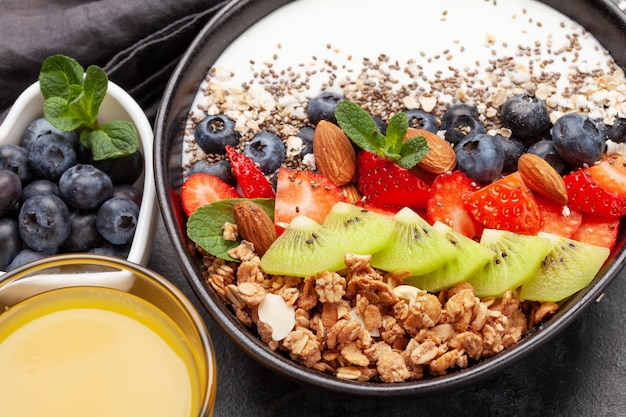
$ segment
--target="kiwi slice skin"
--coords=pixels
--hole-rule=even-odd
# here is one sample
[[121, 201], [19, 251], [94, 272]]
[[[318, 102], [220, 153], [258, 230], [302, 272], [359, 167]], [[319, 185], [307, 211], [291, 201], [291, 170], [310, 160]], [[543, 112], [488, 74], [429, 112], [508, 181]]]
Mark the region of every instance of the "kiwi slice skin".
[[440, 233], [434, 229], [421, 217], [415, 212], [409, 208], [403, 208], [393, 217], [395, 225], [389, 244], [382, 250], [373, 254], [371, 261], [372, 266], [390, 272], [407, 271], [414, 275], [422, 275], [430, 272], [449, 262], [457, 256], [458, 250], [453, 244]]
[[544, 237], [532, 235], [524, 235], [504, 230], [484, 229], [480, 243], [495, 252], [493, 260], [475, 274], [468, 282], [474, 287], [475, 295], [481, 298], [502, 296], [506, 291], [515, 289], [529, 280], [538, 273], [542, 262], [552, 247], [551, 241]]
[[458, 255], [454, 259], [435, 270], [424, 275], [410, 277], [403, 281], [408, 284], [430, 292], [436, 292], [453, 286], [461, 282], [466, 281], [476, 274], [478, 270], [482, 268], [495, 257], [495, 253], [479, 243], [459, 233], [444, 223], [438, 221], [433, 224], [433, 228], [445, 236], [459, 251]]
[[541, 265], [540, 271], [520, 288], [520, 299], [544, 302], [559, 302], [589, 285], [604, 264], [610, 253], [610, 249], [580, 242], [552, 234], [541, 232], [538, 235], [549, 239], [552, 243], [552, 248]]
[[337, 234], [327, 229], [317, 222], [305, 216], [301, 215], [293, 219], [284, 231], [268, 249], [261, 259], [260, 264], [261, 268], [265, 273], [275, 275], [284, 275], [300, 277], [305, 277], [323, 271], [336, 271], [345, 268], [343, 245]]
[[384, 248], [390, 240], [394, 227], [394, 221], [390, 218], [377, 213], [366, 210], [355, 205], [343, 202], [337, 202], [325, 219], [323, 224], [326, 228], [336, 232], [343, 243], [345, 252], [364, 255], [376, 252]]

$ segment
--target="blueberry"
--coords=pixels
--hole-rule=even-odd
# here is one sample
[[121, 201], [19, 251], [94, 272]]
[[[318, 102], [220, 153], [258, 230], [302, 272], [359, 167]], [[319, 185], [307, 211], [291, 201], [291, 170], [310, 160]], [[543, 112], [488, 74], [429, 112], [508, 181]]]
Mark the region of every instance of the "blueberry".
[[19, 233], [18, 225], [16, 221], [8, 218], [0, 218], [0, 270], [5, 270], [10, 263], [21, 249], [21, 239]]
[[238, 183], [232, 171], [232, 166], [229, 160], [223, 159], [212, 163], [205, 160], [201, 160], [193, 164], [189, 169], [189, 175], [198, 172], [204, 172], [217, 177], [221, 179], [228, 184], [234, 186]]
[[489, 183], [495, 180], [501, 175], [504, 164], [504, 150], [500, 142], [493, 136], [481, 133], [468, 135], [460, 142], [455, 147], [457, 158], [457, 167], [468, 176], [480, 183]]
[[305, 127], [300, 128], [296, 136], [298, 136], [302, 141], [304, 146], [300, 154], [303, 156], [309, 154], [313, 153], [313, 145], [314, 129], [308, 126], [303, 126]]
[[449, 142], [453, 144], [457, 144], [467, 135], [471, 133], [486, 133], [486, 129], [479, 119], [479, 112], [475, 106], [464, 104], [457, 104], [452, 106], [444, 112], [441, 121], [441, 125], [440, 129], [445, 131], [444, 137]]
[[99, 169], [91, 165], [85, 164], [78, 164], [71, 167], [63, 173], [59, 181], [59, 190], [62, 197], [67, 204], [72, 207], [78, 209], [93, 209], [98, 207], [106, 200], [112, 197], [113, 191], [113, 185], [109, 176]]
[[80, 143], [76, 146], [75, 150], [77, 157], [77, 163], [87, 164], [91, 164], [93, 161], [93, 156], [91, 150], [87, 148]]
[[53, 255], [56, 252], [41, 252], [33, 250], [28, 248], [25, 248], [20, 250], [6, 268], [6, 271], [10, 271], [28, 263], [41, 259], [47, 256]]
[[69, 235], [62, 244], [62, 249], [69, 252], [73, 252], [86, 251], [97, 246], [100, 242], [101, 238], [96, 226], [96, 220], [97, 216], [96, 212], [90, 211], [72, 211], [70, 214], [70, 220], [71, 230]]
[[335, 112], [338, 102], [344, 99], [343, 95], [332, 92], [323, 92], [309, 101], [306, 111], [310, 122], [315, 126], [319, 121], [324, 120], [329, 121], [336, 124], [337, 122], [335, 115]]
[[0, 146], [0, 169], [9, 169], [15, 172], [19, 177], [23, 186], [24, 186], [34, 179], [35, 175], [28, 162], [29, 156], [29, 151], [25, 148], [21, 146], [10, 144]]
[[0, 172], [0, 216], [4, 216], [10, 210], [20, 201], [22, 194], [22, 188], [19, 176], [11, 170], [3, 169]]
[[226, 154], [225, 149], [227, 145], [231, 146], [235, 146], [239, 143], [240, 135], [235, 129], [236, 122], [221, 113], [216, 115], [210, 115], [205, 118], [197, 125], [194, 133], [194, 137], [199, 147], [207, 154]]
[[45, 134], [53, 133], [64, 137], [72, 146], [76, 146], [78, 142], [78, 136], [75, 131], [69, 132], [63, 131], [53, 126], [44, 116], [35, 120], [28, 125], [23, 134], [21, 142], [22, 146], [30, 150], [36, 138]]
[[112, 198], [126, 198], [131, 200], [139, 206], [141, 206], [142, 197], [142, 193], [135, 187], [129, 184], [119, 184], [113, 186], [113, 191]]
[[586, 116], [576, 113], [567, 113], [557, 119], [552, 128], [552, 137], [556, 150], [563, 159], [576, 167], [582, 167], [584, 164], [591, 165], [599, 159], [605, 147], [605, 141], [596, 124]]
[[598, 125], [601, 132], [606, 140], [610, 140], [617, 143], [622, 143], [626, 142], [626, 119], [622, 118], [615, 118], [612, 124], [606, 124], [601, 121], [598, 121]]
[[420, 109], [411, 109], [403, 111], [408, 115], [409, 121], [409, 127], [414, 128], [426, 130], [435, 133], [439, 130], [439, 128], [436, 117], [432, 114]]
[[266, 174], [270, 174], [276, 171], [285, 160], [286, 152], [284, 144], [280, 138], [271, 132], [265, 131], [260, 131], [244, 147], [243, 153], [251, 158], [255, 162], [259, 164], [261, 170]]
[[70, 143], [61, 136], [54, 134], [45, 134], [36, 138], [29, 154], [29, 163], [34, 172], [41, 178], [47, 179], [56, 182], [67, 169], [77, 163], [76, 152]]
[[[386, 133], [387, 128], [387, 124], [379, 117], [373, 116], [372, 118], [374, 122], [382, 134], [385, 135]], [[410, 124], [408, 125], [411, 126]], [[410, 123], [410, 119], [409, 122]]]
[[121, 198], [111, 198], [103, 203], [99, 209], [97, 214], [96, 225], [101, 236], [109, 242], [115, 245], [122, 245], [131, 242], [136, 229], [139, 212], [139, 208], [132, 200]]
[[91, 158], [89, 163], [104, 172], [109, 176], [113, 184], [134, 184], [139, 178], [143, 172], [144, 164], [143, 154], [138, 150], [130, 155], [117, 158], [110, 158], [96, 161]]
[[562, 176], [566, 175], [571, 169], [570, 165], [559, 155], [553, 141], [544, 139], [537, 142], [528, 148], [527, 152], [539, 156], [546, 161]]
[[70, 233], [70, 219], [69, 210], [65, 203], [58, 197], [50, 194], [44, 194], [35, 196], [25, 201], [19, 213], [19, 223], [20, 235], [24, 243], [30, 248], [37, 251], [46, 251], [55, 250], [60, 246]]
[[113, 256], [121, 258], [127, 258], [130, 251], [130, 244], [122, 245], [114, 245], [108, 242], [104, 241], [101, 245], [91, 249], [87, 252], [91, 253], [109, 256]]
[[455, 124], [454, 122], [459, 116], [467, 117], [478, 120], [480, 115], [477, 108], [474, 106], [466, 104], [455, 104], [448, 108], [444, 113], [441, 119], [441, 130], [447, 130], [453, 128]]
[[61, 197], [59, 189], [58, 184], [49, 180], [45, 179], [40, 179], [32, 182], [23, 188], [21, 201], [24, 201], [36, 195], [43, 194], [52, 194]]
[[510, 129], [513, 135], [524, 140], [534, 138], [540, 135], [550, 127], [550, 117], [547, 108], [544, 103], [533, 95], [523, 94], [518, 94], [506, 100], [500, 109], [500, 120], [505, 128]]
[[517, 171], [517, 162], [519, 158], [525, 151], [525, 145], [521, 141], [514, 138], [507, 138], [497, 133], [494, 137], [499, 141], [503, 148], [504, 152], [504, 159], [503, 172], [510, 173]]
[[452, 127], [445, 131], [444, 137], [448, 143], [457, 144], [470, 134], [486, 134], [487, 132], [484, 126], [480, 121], [469, 116], [462, 115], [455, 118], [452, 122]]

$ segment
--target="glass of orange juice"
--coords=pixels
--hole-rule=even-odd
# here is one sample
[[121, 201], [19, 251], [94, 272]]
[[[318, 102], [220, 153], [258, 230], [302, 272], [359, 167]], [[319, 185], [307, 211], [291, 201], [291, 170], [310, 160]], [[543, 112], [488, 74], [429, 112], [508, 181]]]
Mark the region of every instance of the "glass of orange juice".
[[216, 366], [211, 341], [203, 320], [192, 304], [181, 291], [159, 274], [125, 260], [106, 256], [73, 254], [49, 257], [9, 272], [0, 277], [0, 406], [3, 417], [49, 416], [54, 417], [203, 417], [211, 415], [216, 391]]

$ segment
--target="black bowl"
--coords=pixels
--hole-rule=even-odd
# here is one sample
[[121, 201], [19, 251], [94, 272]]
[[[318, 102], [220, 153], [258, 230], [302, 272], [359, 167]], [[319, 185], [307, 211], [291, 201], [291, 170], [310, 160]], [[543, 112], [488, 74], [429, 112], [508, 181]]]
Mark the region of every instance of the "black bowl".
[[[257, 21], [291, 0], [243, 0], [231, 2], [206, 25], [187, 50], [168, 83], [155, 123], [155, 174], [158, 198], [167, 231], [173, 244], [178, 261], [187, 279], [204, 306], [219, 325], [246, 353], [270, 369], [298, 382], [348, 394], [388, 397], [404, 395], [426, 395], [457, 389], [477, 382], [506, 368], [563, 330], [600, 297], [605, 289], [618, 274], [626, 257], [626, 237], [623, 227], [609, 260], [591, 284], [584, 290], [567, 300], [558, 313], [545, 323], [535, 328], [513, 347], [467, 368], [442, 376], [395, 384], [345, 381], [307, 368], [272, 350], [237, 319], [233, 313], [205, 282], [198, 253], [186, 235], [185, 226], [186, 218], [180, 204], [179, 195], [182, 179], [181, 157], [185, 122], [195, 95], [208, 69], [232, 41]], [[545, 3], [581, 24], [600, 41], [622, 68], [626, 67], [626, 49], [622, 47], [626, 39], [626, 16], [611, 0], [546, 0]]]

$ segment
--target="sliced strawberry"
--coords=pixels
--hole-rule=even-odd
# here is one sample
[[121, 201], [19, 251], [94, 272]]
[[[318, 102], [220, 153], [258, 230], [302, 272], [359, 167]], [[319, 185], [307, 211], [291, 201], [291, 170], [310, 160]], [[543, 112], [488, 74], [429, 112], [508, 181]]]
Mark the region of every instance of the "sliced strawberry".
[[571, 238], [578, 241], [598, 246], [602, 246], [611, 249], [614, 245], [616, 241], [619, 228], [619, 218], [611, 217], [603, 217], [584, 213], [582, 216], [582, 221], [578, 230], [573, 234]]
[[472, 238], [480, 235], [484, 227], [472, 217], [465, 208], [463, 197], [467, 194], [475, 191], [479, 188], [474, 181], [468, 177], [462, 171], [458, 170], [454, 172], [438, 175], [433, 182], [429, 199], [427, 205], [427, 219], [432, 224], [439, 221], [448, 225], [460, 233], [468, 237]]
[[202, 206], [220, 200], [234, 198], [239, 198], [242, 196], [232, 187], [219, 178], [215, 176], [205, 173], [199, 172], [190, 176], [183, 184], [181, 188], [181, 202], [185, 213], [189, 216], [197, 209]]
[[274, 213], [274, 221], [277, 226], [283, 227], [290, 223], [297, 215], [304, 215], [321, 223], [335, 204], [339, 201], [346, 201], [341, 188], [337, 186], [325, 176], [308, 170], [300, 171], [288, 168], [279, 168], [277, 175], [276, 197]]
[[[614, 193], [610, 187], [604, 187], [611, 182], [603, 175], [607, 174], [606, 166], [600, 167], [596, 170], [594, 165], [593, 167], [582, 169], [569, 174], [564, 177], [564, 181], [566, 185], [570, 207], [583, 212], [600, 216], [609, 217], [618, 217], [626, 214], [626, 195]], [[600, 165], [604, 165], [608, 162], [601, 162]]]
[[388, 217], [392, 217], [402, 208], [396, 207], [382, 206], [364, 202], [356, 202], [355, 205], [369, 211], [384, 215]]
[[541, 215], [537, 204], [531, 191], [522, 180], [519, 173], [515, 172], [465, 196], [465, 207], [474, 218], [484, 226], [488, 228], [506, 230], [518, 233], [535, 235], [540, 229], [542, 221]]
[[540, 231], [555, 234], [569, 238], [573, 235], [575, 231], [579, 229], [582, 219], [582, 213], [578, 211], [571, 209], [567, 206], [557, 203], [538, 194], [534, 194], [535, 201], [537, 202], [542, 218], [542, 223]]
[[252, 198], [273, 198], [275, 195], [270, 183], [264, 175], [256, 163], [246, 155], [239, 153], [231, 146], [226, 146], [227, 155], [231, 163], [233, 172], [242, 190], [245, 197]]
[[624, 158], [617, 154], [603, 157], [602, 161], [588, 168], [588, 171], [594, 179], [597, 184], [606, 191], [617, 195], [626, 196], [626, 168]]
[[366, 202], [376, 205], [402, 207], [409, 207], [415, 209], [425, 209], [429, 196], [429, 185], [423, 180], [409, 170], [400, 166], [395, 163], [376, 154], [366, 151], [361, 151], [358, 156], [358, 189], [366, 198]]

